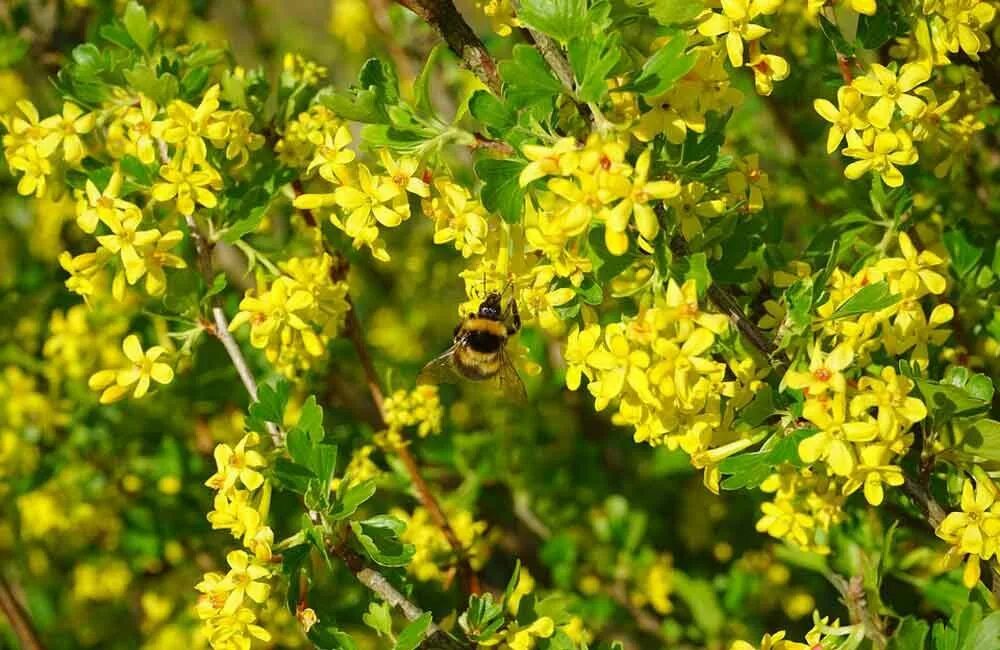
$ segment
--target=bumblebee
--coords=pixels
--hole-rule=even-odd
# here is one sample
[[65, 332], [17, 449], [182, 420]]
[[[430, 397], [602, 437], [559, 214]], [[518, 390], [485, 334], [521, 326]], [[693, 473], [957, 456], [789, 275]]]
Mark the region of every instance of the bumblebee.
[[418, 376], [418, 383], [455, 383], [465, 380], [488, 383], [506, 397], [517, 402], [524, 402], [526, 398], [525, 387], [506, 352], [506, 343], [521, 329], [521, 319], [518, 312], [516, 301], [512, 296], [505, 309], [502, 305], [502, 292], [493, 291], [489, 293], [479, 306], [476, 313], [471, 313], [455, 327], [452, 347], [425, 366]]

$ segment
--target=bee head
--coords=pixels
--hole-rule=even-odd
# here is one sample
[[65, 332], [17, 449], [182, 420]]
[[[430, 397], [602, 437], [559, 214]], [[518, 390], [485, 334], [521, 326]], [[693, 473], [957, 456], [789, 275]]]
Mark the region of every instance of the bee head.
[[497, 292], [490, 292], [484, 301], [479, 306], [477, 315], [481, 318], [493, 320], [500, 320], [503, 312], [501, 300], [502, 298], [501, 294]]

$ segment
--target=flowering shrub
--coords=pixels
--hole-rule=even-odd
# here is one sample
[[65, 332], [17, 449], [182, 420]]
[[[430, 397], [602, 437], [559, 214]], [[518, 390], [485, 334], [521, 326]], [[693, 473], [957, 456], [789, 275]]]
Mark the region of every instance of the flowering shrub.
[[[500, 0], [454, 5], [451, 0], [335, 0], [320, 27], [305, 4], [79, 0], [44, 4], [16, 1], [0, 13], [0, 555], [0, 635], [6, 648], [499, 648], [507, 650], [664, 647], [742, 650], [951, 650], [1000, 647], [1000, 425], [994, 383], [1000, 372], [1000, 168], [997, 0]], [[497, 354], [474, 350], [481, 373], [527, 384], [524, 404], [489, 380], [436, 385], [420, 369], [489, 318], [492, 293], [508, 305]]]

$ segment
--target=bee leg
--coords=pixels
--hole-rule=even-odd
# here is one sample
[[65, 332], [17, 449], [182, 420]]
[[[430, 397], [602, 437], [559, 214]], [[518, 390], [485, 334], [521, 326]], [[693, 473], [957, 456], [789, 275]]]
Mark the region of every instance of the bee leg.
[[508, 304], [508, 309], [511, 318], [510, 322], [507, 326], [507, 330], [508, 336], [511, 336], [520, 330], [522, 324], [515, 299], [511, 298]]

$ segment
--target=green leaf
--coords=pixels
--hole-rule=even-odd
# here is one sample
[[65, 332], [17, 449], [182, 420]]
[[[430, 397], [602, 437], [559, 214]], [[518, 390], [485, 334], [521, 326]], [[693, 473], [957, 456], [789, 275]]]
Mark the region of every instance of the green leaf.
[[549, 35], [558, 40], [565, 45], [570, 39], [583, 33], [587, 27], [587, 0], [522, 0], [518, 14], [519, 20], [527, 26]]
[[332, 625], [319, 621], [316, 625], [311, 628], [308, 634], [309, 640], [315, 645], [318, 650], [357, 650], [358, 646], [350, 635]]
[[280, 457], [275, 460], [271, 471], [279, 486], [283, 488], [298, 494], [303, 495], [308, 491], [310, 484], [315, 481], [315, 475], [307, 468], [299, 464], [292, 462], [285, 458]]
[[155, 179], [154, 171], [145, 165], [137, 158], [131, 155], [124, 155], [120, 161], [120, 165], [123, 172], [135, 183], [143, 187], [150, 187], [153, 183]]
[[145, 10], [139, 3], [132, 0], [127, 4], [122, 20], [125, 28], [130, 37], [143, 52], [148, 52], [156, 36], [156, 25], [148, 18]]
[[384, 602], [379, 603], [375, 602], [371, 602], [366, 613], [362, 615], [363, 622], [377, 632], [380, 637], [384, 636], [392, 639], [392, 623], [391, 610], [389, 604]]
[[580, 100], [586, 102], [600, 102], [608, 92], [606, 80], [621, 56], [620, 37], [616, 34], [610, 35], [602, 34], [594, 37], [576, 37], [570, 43], [568, 49], [568, 59], [574, 71], [578, 84], [577, 95]]
[[908, 32], [910, 28], [909, 18], [899, 6], [897, 0], [881, 0], [874, 15], [870, 16], [863, 14], [859, 16], [857, 28], [857, 39], [865, 49], [875, 50], [891, 40]]
[[928, 379], [916, 378], [915, 382], [929, 411], [936, 421], [946, 421], [953, 416], [968, 416], [986, 412], [989, 408], [991, 402], [974, 397], [964, 388], [945, 383], [939, 383]]
[[853, 57], [855, 49], [845, 38], [837, 26], [820, 13], [819, 17], [821, 29], [824, 34], [834, 47], [836, 52], [847, 57]]
[[13, 33], [0, 34], [0, 68], [5, 68], [12, 67], [22, 60], [29, 49], [29, 43], [24, 39]]
[[756, 487], [770, 475], [775, 467], [788, 463], [798, 467], [804, 465], [798, 455], [799, 442], [817, 432], [815, 428], [807, 427], [793, 431], [787, 435], [776, 434], [768, 442], [776, 441], [769, 449], [732, 456], [723, 460], [720, 464], [720, 472], [731, 475], [722, 481], [721, 488], [728, 490], [735, 490]]
[[687, 46], [687, 38], [683, 33], [677, 32], [666, 45], [657, 50], [645, 63], [638, 77], [630, 84], [624, 86], [620, 90], [634, 90], [648, 97], [658, 96], [672, 88], [675, 82], [689, 72], [694, 66], [698, 57], [693, 53], [684, 53]]
[[882, 310], [894, 305], [901, 299], [900, 295], [891, 293], [888, 283], [883, 280], [863, 287], [840, 305], [829, 318], [833, 320]]
[[707, 255], [703, 252], [699, 252], [677, 259], [675, 265], [675, 270], [678, 276], [683, 277], [684, 281], [691, 280], [695, 281], [696, 286], [699, 297], [704, 297], [708, 288], [712, 283], [712, 278], [707, 265]]
[[584, 278], [580, 286], [574, 288], [576, 292], [585, 303], [592, 305], [600, 305], [603, 301], [603, 291], [601, 285], [590, 276]]
[[541, 55], [535, 48], [528, 45], [521, 44], [514, 47], [512, 59], [501, 62], [498, 67], [501, 76], [505, 83], [505, 95], [514, 106], [526, 106], [544, 101], [551, 102], [555, 96], [563, 91], [562, 84], [553, 76]]
[[178, 95], [179, 87], [177, 77], [169, 73], [157, 75], [152, 68], [144, 64], [137, 64], [132, 68], [123, 72], [126, 80], [134, 89], [148, 96], [161, 106], [167, 104]]
[[282, 571], [289, 586], [287, 590], [286, 606], [290, 612], [295, 613], [297, 609], [299, 576], [302, 568], [306, 562], [312, 549], [311, 544], [299, 544], [285, 549], [281, 552], [282, 566]]
[[605, 284], [622, 273], [635, 259], [627, 253], [619, 256], [614, 255], [606, 248], [604, 230], [604, 226], [595, 226], [589, 231], [587, 253], [592, 265], [593, 271], [599, 283]]
[[976, 421], [964, 428], [964, 434], [961, 442], [957, 446], [958, 450], [992, 461], [1000, 461], [1000, 422], [985, 418]]
[[265, 431], [265, 422], [281, 423], [288, 400], [290, 390], [290, 386], [287, 381], [280, 380], [273, 387], [268, 384], [261, 384], [258, 389], [258, 400], [249, 406], [248, 428], [258, 431]]
[[421, 616], [409, 623], [399, 635], [396, 640], [394, 650], [414, 650], [419, 646], [425, 635], [431, 623], [432, 617], [431, 612], [425, 612]]
[[414, 105], [418, 112], [429, 117], [435, 115], [435, 111], [431, 101], [430, 84], [434, 67], [443, 52], [448, 50], [445, 43], [441, 42], [433, 47], [420, 73], [414, 83]]
[[270, 207], [270, 203], [252, 208], [246, 216], [228, 225], [222, 233], [220, 239], [231, 244], [256, 231]]
[[680, 571], [675, 569], [673, 573], [674, 586], [679, 597], [685, 601], [692, 616], [699, 629], [712, 638], [719, 634], [726, 622], [726, 616], [723, 612], [711, 584], [707, 580], [692, 578]]
[[323, 427], [323, 410], [317, 403], [315, 395], [310, 395], [302, 406], [299, 419], [296, 426], [306, 431], [313, 444], [317, 444], [321, 442], [325, 435]]
[[354, 514], [361, 505], [373, 496], [376, 490], [376, 482], [373, 478], [360, 483], [356, 484], [349, 487], [338, 497], [330, 514], [330, 518], [335, 521], [344, 519]]
[[519, 160], [506, 160], [485, 158], [478, 161], [475, 165], [475, 172], [484, 184], [480, 192], [481, 199], [487, 210], [499, 213], [508, 224], [516, 224], [520, 222], [524, 208], [524, 192], [519, 183], [519, 176], [526, 163]]
[[473, 117], [487, 127], [491, 132], [499, 134], [511, 128], [516, 122], [516, 115], [503, 101], [487, 91], [482, 89], [475, 91], [469, 101], [469, 110]]
[[704, 7], [703, 0], [632, 0], [628, 3], [647, 10], [651, 17], [662, 25], [667, 26], [689, 23], [699, 16]]
[[953, 229], [946, 232], [943, 236], [944, 243], [949, 253], [951, 264], [958, 278], [963, 278], [971, 272], [984, 254], [984, 250], [973, 245], [968, 239], [962, 230]]
[[367, 555], [375, 562], [383, 566], [393, 567], [407, 564], [416, 550], [413, 545], [401, 541], [399, 537], [405, 529], [405, 524], [398, 519], [387, 515], [381, 515], [360, 522], [354, 521], [350, 522], [351, 529]]
[[774, 392], [772, 388], [769, 384], [764, 384], [751, 401], [740, 412], [740, 418], [752, 427], [757, 427], [764, 423], [765, 420], [774, 415], [777, 409], [774, 399]]

